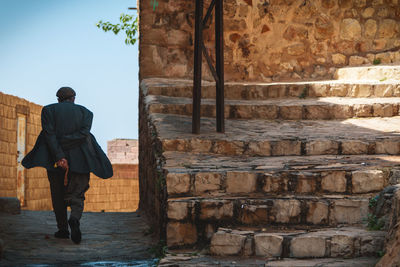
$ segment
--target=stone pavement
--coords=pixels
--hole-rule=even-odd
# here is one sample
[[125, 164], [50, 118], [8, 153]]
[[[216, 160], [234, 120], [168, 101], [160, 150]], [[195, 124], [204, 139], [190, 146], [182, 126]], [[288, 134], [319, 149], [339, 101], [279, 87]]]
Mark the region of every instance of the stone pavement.
[[154, 243], [150, 235], [145, 235], [150, 231], [144, 219], [136, 213], [84, 213], [81, 220], [82, 240], [81, 244], [76, 245], [69, 239], [56, 239], [53, 235], [56, 230], [56, 221], [52, 211], [22, 211], [21, 214], [15, 215], [0, 213], [0, 237], [4, 242], [5, 247], [3, 257], [0, 261], [0, 266], [155, 266], [156, 259], [150, 253]]

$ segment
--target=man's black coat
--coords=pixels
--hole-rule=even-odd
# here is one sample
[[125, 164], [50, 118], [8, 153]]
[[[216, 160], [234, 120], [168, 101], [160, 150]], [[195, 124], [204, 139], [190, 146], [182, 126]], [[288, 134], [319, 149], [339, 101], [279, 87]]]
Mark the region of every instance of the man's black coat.
[[103, 178], [110, 178], [113, 174], [111, 163], [98, 144], [94, 137], [90, 132], [93, 117], [93, 113], [84, 107], [70, 102], [60, 102], [62, 103], [53, 104], [43, 107], [41, 116], [42, 128], [34, 147], [25, 157], [22, 162], [24, 167], [29, 168], [40, 166], [50, 170], [54, 170], [54, 163], [65, 157], [68, 161], [70, 171], [80, 173], [87, 173], [92, 172], [97, 176]]

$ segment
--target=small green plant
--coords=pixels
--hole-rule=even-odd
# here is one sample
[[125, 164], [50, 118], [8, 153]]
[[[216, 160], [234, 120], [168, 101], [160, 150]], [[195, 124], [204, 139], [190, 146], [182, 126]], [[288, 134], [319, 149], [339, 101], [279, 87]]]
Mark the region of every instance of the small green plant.
[[385, 252], [381, 250], [379, 250], [378, 252], [377, 250], [377, 255], [379, 258], [384, 256]]
[[373, 64], [376, 65], [382, 64], [381, 63], [381, 59], [379, 58], [377, 58], [373, 60]]
[[372, 198], [369, 200], [369, 207], [371, 208], [375, 208], [377, 204], [378, 200], [378, 197], [380, 196], [376, 196]]
[[381, 79], [378, 81], [382, 82], [388, 79], [386, 78], [388, 77], [385, 77]]
[[307, 86], [306, 85], [303, 89], [302, 93], [298, 96], [300, 99], [303, 99], [307, 97], [308, 95], [309, 87]]
[[[108, 22], [103, 22], [101, 19], [96, 25], [97, 27], [105, 32], [111, 31], [115, 34], [117, 35], [120, 31], [124, 31], [126, 36], [125, 43], [127, 45], [134, 45], [136, 42], [138, 38], [138, 16], [131, 15], [125, 14], [121, 14], [119, 19], [120, 23], [115, 24]], [[154, 1], [158, 6], [158, 2], [154, 0]]]
[[368, 230], [373, 231], [381, 230], [383, 228], [385, 223], [383, 219], [377, 218], [377, 216], [373, 214], [368, 214], [367, 221], [367, 226]]
[[157, 258], [161, 258], [165, 257], [166, 253], [168, 252], [168, 248], [165, 241], [164, 240], [160, 240], [158, 243], [149, 249], [149, 252], [155, 256]]

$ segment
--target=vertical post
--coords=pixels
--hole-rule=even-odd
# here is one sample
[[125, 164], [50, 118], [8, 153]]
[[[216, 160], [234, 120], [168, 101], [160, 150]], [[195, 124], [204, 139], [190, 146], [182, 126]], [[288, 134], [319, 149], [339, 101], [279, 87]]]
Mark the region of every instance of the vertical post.
[[217, 127], [217, 131], [222, 133], [225, 131], [224, 116], [224, 49], [223, 26], [223, 0], [217, 0], [215, 7], [215, 30], [216, 52], [216, 71], [219, 79], [216, 84], [216, 111]]
[[196, 0], [195, 15], [195, 32], [194, 55], [194, 69], [193, 92], [193, 99], [192, 122], [192, 134], [200, 134], [200, 127], [201, 89], [202, 62], [202, 48], [201, 46], [203, 42], [202, 37], [202, 33], [203, 29], [202, 25], [203, 17], [203, 0]]

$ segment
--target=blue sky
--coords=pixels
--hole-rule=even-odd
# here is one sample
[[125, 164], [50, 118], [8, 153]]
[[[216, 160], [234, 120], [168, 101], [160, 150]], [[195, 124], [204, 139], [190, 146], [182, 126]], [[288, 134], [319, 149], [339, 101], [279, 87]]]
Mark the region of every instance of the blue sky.
[[50, 104], [56, 102], [55, 92], [62, 86], [70, 86], [77, 92], [76, 103], [85, 106], [94, 113], [92, 132], [106, 152], [106, 141], [116, 138], [138, 138], [138, 46], [125, 46], [123, 33], [116, 35], [110, 32], [105, 33], [94, 25], [100, 20], [116, 23], [121, 13], [135, 14], [135, 12], [126, 8], [136, 6], [136, 0], [62, 0], [0, 0], [0, 91], [9, 94], [24, 98], [32, 102], [42, 105]]

